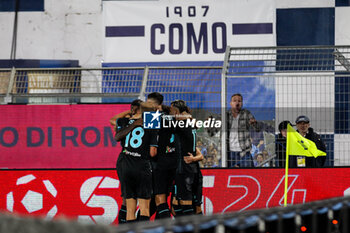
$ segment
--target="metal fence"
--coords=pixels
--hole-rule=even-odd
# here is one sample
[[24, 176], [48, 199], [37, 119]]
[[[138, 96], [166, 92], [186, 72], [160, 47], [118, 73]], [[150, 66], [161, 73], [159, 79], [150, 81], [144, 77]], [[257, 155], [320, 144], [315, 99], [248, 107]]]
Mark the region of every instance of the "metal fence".
[[72, 68], [60, 68], [52, 69], [36, 68], [30, 69], [14, 68], [10, 70], [6, 69], [0, 69], [0, 77], [1, 81], [0, 92], [0, 97], [3, 97], [3, 102], [8, 103], [80, 103], [93, 102], [97, 103], [101, 102], [103, 98], [111, 98], [124, 97], [136, 98], [140, 96], [141, 86], [145, 70], [142, 66], [137, 68], [98, 68], [94, 69]]
[[[298, 115], [307, 115], [310, 119], [311, 127], [319, 134], [327, 147], [327, 166], [334, 166], [349, 165], [349, 155], [350, 133], [349, 123], [350, 65], [349, 67], [350, 46], [322, 47], [276, 47], [254, 48], [227, 48], [223, 69], [222, 92], [227, 94], [222, 96], [222, 114], [228, 107], [232, 93], [241, 93], [245, 99], [246, 108], [250, 110], [257, 119], [261, 119], [263, 132], [257, 133], [252, 132], [253, 147], [259, 145], [260, 139], [265, 141], [262, 147], [265, 154], [265, 162], [259, 165], [264, 166], [277, 166], [275, 146], [271, 141], [271, 136], [278, 132], [278, 126], [281, 121], [288, 120], [294, 124]], [[222, 151], [227, 151], [227, 136], [222, 138]], [[224, 135], [230, 129], [223, 129]], [[252, 159], [256, 159], [254, 154]]]
[[279, 207], [268, 209], [264, 209], [240, 212], [236, 212], [210, 216], [194, 216], [181, 217], [174, 220], [166, 220], [156, 221], [149, 224], [139, 223], [132, 225], [122, 225], [117, 228], [118, 232], [152, 232], [207, 233], [232, 233], [269, 232], [277, 233], [281, 232], [286, 233], [310, 232], [315, 233], [323, 232], [327, 233], [336, 232], [349, 232], [349, 226], [350, 208], [349, 197], [343, 197], [314, 202], [310, 202], [302, 205], [296, 205], [285, 207]]
[[[227, 48], [223, 66], [195, 67], [135, 67], [87, 69], [83, 68], [43, 69], [0, 69], [0, 103], [27, 103], [31, 104], [48, 103], [85, 103], [130, 102], [136, 98], [145, 99], [146, 94], [157, 91], [165, 96], [165, 105], [176, 99], [182, 99], [186, 101], [196, 118], [206, 119], [210, 116], [227, 121], [225, 113], [230, 107], [229, 103], [232, 93], [242, 93], [244, 100], [244, 107], [252, 112], [262, 128], [260, 132], [251, 131], [252, 145], [256, 149], [250, 158], [256, 166], [277, 166], [274, 137], [278, 132], [278, 124], [285, 119], [294, 123], [297, 115], [307, 115], [311, 121], [311, 127], [320, 134], [327, 146], [327, 166], [350, 166], [350, 118], [349, 114], [350, 98], [350, 46], [337, 46], [333, 47], [276, 47], [254, 48]], [[206, 167], [227, 166], [227, 157], [228, 133], [225, 123], [219, 131], [199, 129], [199, 144], [206, 159], [202, 165]], [[257, 151], [265, 154], [264, 162], [259, 164], [256, 160]]]

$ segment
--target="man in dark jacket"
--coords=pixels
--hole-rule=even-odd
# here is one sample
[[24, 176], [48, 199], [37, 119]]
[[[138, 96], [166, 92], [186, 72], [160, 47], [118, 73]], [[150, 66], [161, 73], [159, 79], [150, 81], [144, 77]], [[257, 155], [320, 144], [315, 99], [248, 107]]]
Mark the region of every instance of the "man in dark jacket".
[[291, 122], [289, 121], [283, 121], [279, 124], [278, 128], [280, 133], [277, 135], [276, 140], [276, 145], [275, 149], [276, 153], [276, 167], [284, 168], [285, 167], [286, 153], [286, 145], [287, 129], [287, 125], [290, 124], [291, 126]]
[[[310, 120], [307, 116], [303, 115], [297, 117], [296, 121], [295, 121], [297, 129], [300, 135], [312, 141], [316, 144], [318, 150], [320, 150], [326, 152], [326, 147], [320, 136], [316, 133], [314, 132], [313, 128], [310, 127]], [[312, 157], [298, 156], [291, 156], [290, 162], [290, 166], [288, 167], [323, 167], [324, 165], [326, 160], [326, 156], [320, 156], [316, 158]]]

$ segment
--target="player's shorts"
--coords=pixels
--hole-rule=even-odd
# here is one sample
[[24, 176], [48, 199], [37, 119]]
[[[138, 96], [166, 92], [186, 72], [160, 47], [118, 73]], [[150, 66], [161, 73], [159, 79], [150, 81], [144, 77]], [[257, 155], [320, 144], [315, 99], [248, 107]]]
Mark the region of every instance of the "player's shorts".
[[200, 206], [202, 203], [202, 195], [203, 181], [203, 177], [201, 172], [200, 171], [197, 173], [195, 173], [195, 175], [193, 187], [193, 205], [198, 206]]
[[183, 173], [179, 174], [176, 174], [175, 181], [174, 193], [175, 197], [179, 200], [192, 200], [192, 195], [194, 179], [194, 173]]
[[122, 165], [122, 161], [124, 158], [125, 154], [121, 153], [120, 153], [117, 160], [116, 167], [117, 173], [120, 183], [121, 196], [124, 197], [123, 189], [124, 183], [124, 181], [122, 175], [122, 170], [123, 166]]
[[136, 199], [140, 198], [141, 199], [147, 199], [151, 198], [152, 194], [152, 175], [150, 162], [146, 160], [129, 158], [130, 157], [126, 156], [122, 163], [123, 168], [122, 171], [122, 177], [124, 181], [123, 190], [124, 198], [129, 199], [131, 198]]
[[173, 185], [174, 185], [176, 170], [176, 168], [170, 169], [161, 169], [155, 168], [157, 169], [153, 170], [153, 174], [154, 180], [153, 178], [154, 193], [155, 195], [160, 194], [169, 194], [172, 190]]

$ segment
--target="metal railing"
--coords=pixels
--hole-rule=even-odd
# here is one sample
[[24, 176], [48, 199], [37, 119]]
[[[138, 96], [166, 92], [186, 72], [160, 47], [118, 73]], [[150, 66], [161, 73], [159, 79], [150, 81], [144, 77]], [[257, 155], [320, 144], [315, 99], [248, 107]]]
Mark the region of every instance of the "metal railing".
[[[147, 94], [157, 91], [164, 95], [165, 103], [169, 105], [172, 100], [179, 99], [185, 100], [197, 118], [204, 119], [213, 116], [226, 122], [225, 112], [229, 110], [230, 97], [234, 93], [241, 93], [244, 98], [244, 108], [250, 110], [264, 129], [259, 133], [252, 132], [252, 145], [259, 146], [259, 141], [264, 140], [264, 149], [268, 154], [264, 161], [269, 161], [269, 166], [276, 166], [274, 143], [270, 141], [278, 131], [278, 124], [285, 119], [293, 123], [298, 115], [307, 115], [311, 120], [311, 125], [326, 143], [328, 157], [327, 166], [342, 166], [350, 165], [349, 153], [350, 149], [350, 64], [350, 46], [308, 46], [300, 47], [227, 48], [225, 56], [223, 66], [212, 67], [147, 67], [99, 68], [93, 69], [79, 68], [21, 69], [17, 68], [7, 69], [0, 69], [0, 103], [29, 103], [33, 104], [46, 103], [83, 103], [130, 102], [136, 98], [144, 99]], [[228, 142], [226, 124], [222, 124], [222, 129], [218, 131], [200, 129], [199, 134], [203, 150], [210, 161], [202, 166], [212, 167], [212, 165], [226, 167], [227, 163], [227, 147]], [[255, 161], [254, 154], [251, 159]]]
[[[22, 97], [31, 100], [35, 97], [47, 98], [64, 97], [70, 98], [77, 97], [82, 97], [89, 98], [94, 97], [96, 102], [102, 102], [99, 98], [110, 97], [119, 98], [123, 97], [138, 98], [144, 99], [146, 94], [155, 91], [161, 92], [165, 98], [165, 103], [169, 104], [174, 98], [187, 100], [192, 108], [201, 107], [216, 107], [220, 97], [220, 85], [216, 83], [220, 81], [221, 67], [147, 67], [109, 68], [104, 68], [88, 69], [84, 68], [28, 69], [19, 68], [7, 69], [0, 69], [0, 97], [8, 97], [6, 103], [17, 101], [18, 97]], [[75, 99], [71, 102], [84, 102], [84, 100], [79, 99]], [[209, 98], [205, 95], [216, 95], [215, 99]], [[52, 99], [53, 104], [60, 100]], [[40, 99], [36, 101], [40, 103]]]
[[138, 233], [153, 232], [165, 233], [165, 232], [188, 233], [212, 233], [235, 232], [245, 233], [252, 232], [281, 232], [285, 233], [292, 232], [310, 232], [314, 233], [323, 232], [327, 233], [336, 232], [349, 232], [350, 202], [349, 197], [344, 197], [306, 203], [302, 205], [298, 205], [240, 212], [236, 212], [206, 216], [196, 215], [181, 217], [174, 219], [165, 219], [148, 222], [140, 222], [125, 224], [117, 226], [95, 225], [82, 224], [77, 222], [69, 221], [63, 219], [50, 221], [42, 219], [26, 218], [7, 215], [0, 215], [0, 232], [12, 233], [19, 232], [60, 232], [64, 233], [77, 232], [104, 232], [108, 233], [117, 232], [121, 233], [132, 232]]
[[[298, 115], [307, 115], [310, 119], [311, 127], [320, 135], [327, 147], [327, 166], [336, 166], [349, 165], [349, 157], [350, 129], [349, 125], [350, 121], [349, 115], [350, 77], [350, 46], [306, 46], [302, 47], [274, 47], [252, 48], [227, 48], [223, 67], [222, 92], [227, 94], [221, 96], [221, 101], [223, 121], [226, 122], [224, 113], [230, 108], [229, 103], [232, 94], [239, 93], [243, 95], [245, 108], [251, 111], [256, 118], [265, 119], [261, 121], [266, 133], [278, 133], [278, 126], [281, 121], [288, 120], [293, 124]], [[270, 161], [269, 166], [276, 166], [275, 155], [275, 148], [271, 146], [267, 148], [262, 149], [269, 154], [264, 161]], [[253, 147], [258, 145], [260, 140], [265, 140], [268, 134], [257, 136], [253, 131]], [[227, 135], [221, 138], [221, 151], [227, 151], [228, 140]], [[222, 167], [228, 163], [222, 159]], [[227, 134], [226, 124], [222, 130]]]

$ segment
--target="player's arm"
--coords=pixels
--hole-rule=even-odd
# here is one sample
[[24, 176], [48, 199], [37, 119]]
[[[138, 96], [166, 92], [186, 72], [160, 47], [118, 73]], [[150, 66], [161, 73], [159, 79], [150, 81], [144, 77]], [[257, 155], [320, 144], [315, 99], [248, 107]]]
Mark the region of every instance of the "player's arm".
[[189, 164], [189, 163], [201, 161], [205, 158], [204, 157], [201, 152], [199, 148], [197, 146], [196, 149], [196, 154], [194, 157], [192, 153], [188, 152], [188, 155], [190, 156], [184, 156], [184, 159], [185, 163]]
[[177, 118], [179, 120], [181, 120], [192, 119], [192, 115], [189, 113], [185, 111], [184, 111], [181, 113], [180, 114]]
[[116, 132], [115, 139], [116, 141], [120, 141], [127, 136], [128, 133], [132, 131], [132, 130], [138, 126], [141, 126], [142, 124], [142, 118], [141, 118], [137, 120], [130, 125], [129, 125], [126, 127], [122, 128]]
[[252, 114], [247, 110], [248, 112], [248, 124], [257, 132], [259, 132], [261, 130], [261, 126], [260, 125]]
[[111, 125], [112, 126], [116, 126], [116, 120], [119, 118], [123, 118], [132, 116], [131, 115], [131, 110], [128, 110], [117, 114], [112, 117], [109, 121]]
[[153, 130], [152, 132], [151, 130], [150, 149], [150, 155], [151, 157], [155, 157], [157, 154], [158, 143], [159, 141], [158, 130]]

